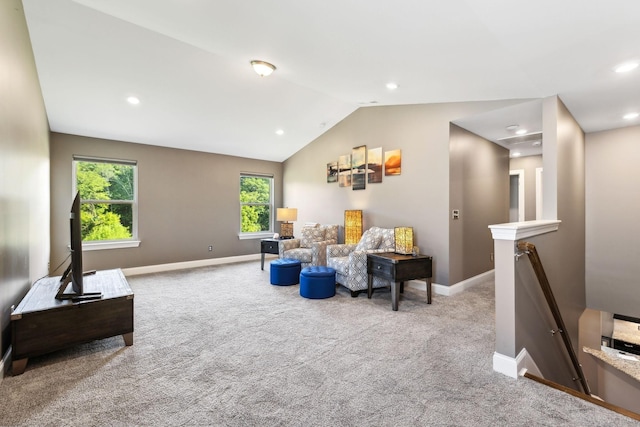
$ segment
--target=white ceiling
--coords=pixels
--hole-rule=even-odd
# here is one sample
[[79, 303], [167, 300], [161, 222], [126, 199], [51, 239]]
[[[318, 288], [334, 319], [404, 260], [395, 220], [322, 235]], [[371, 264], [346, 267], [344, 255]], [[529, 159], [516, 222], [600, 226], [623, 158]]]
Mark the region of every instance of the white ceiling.
[[[624, 75], [611, 72], [615, 64], [640, 58], [640, 3], [636, 0], [542, 0], [534, 1], [492, 0], [327, 0], [319, 2], [284, 0], [23, 0], [50, 126], [52, 131], [276, 161], [283, 161], [358, 108], [368, 106], [506, 99], [535, 99], [558, 94], [587, 133], [636, 124], [620, 118], [625, 112], [640, 111], [640, 70]], [[493, 115], [493, 126], [477, 122], [478, 134], [494, 140], [504, 133], [504, 126], [541, 120], [504, 112]], [[269, 77], [258, 77], [248, 64], [253, 58], [275, 63], [277, 70]], [[129, 95], [139, 96], [141, 103], [134, 107], [125, 101]], [[393, 92], [384, 85], [392, 80], [400, 86]]]

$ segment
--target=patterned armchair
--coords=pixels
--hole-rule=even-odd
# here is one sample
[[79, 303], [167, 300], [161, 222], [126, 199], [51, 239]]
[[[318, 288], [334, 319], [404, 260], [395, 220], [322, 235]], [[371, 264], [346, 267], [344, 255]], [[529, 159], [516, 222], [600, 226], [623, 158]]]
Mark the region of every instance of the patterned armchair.
[[[371, 227], [362, 236], [358, 244], [345, 244], [329, 245], [327, 248], [327, 266], [336, 269], [336, 281], [351, 291], [352, 297], [357, 297], [359, 293], [367, 290], [368, 286], [367, 263], [367, 253], [393, 252], [395, 248], [394, 229], [385, 229], [377, 227]], [[373, 277], [373, 288], [387, 287], [391, 285], [390, 281], [376, 277]]]
[[306, 226], [301, 230], [301, 239], [287, 239], [279, 241], [279, 258], [293, 258], [301, 261], [301, 267], [304, 268], [310, 266], [326, 266], [326, 262], [327, 246], [338, 242], [338, 225], [321, 225], [314, 227]]

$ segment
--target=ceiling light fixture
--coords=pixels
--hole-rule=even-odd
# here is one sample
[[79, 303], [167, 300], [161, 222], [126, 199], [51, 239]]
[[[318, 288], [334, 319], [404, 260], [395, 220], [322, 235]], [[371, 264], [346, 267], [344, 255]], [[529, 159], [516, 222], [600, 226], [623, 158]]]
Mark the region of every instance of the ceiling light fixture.
[[272, 72], [276, 70], [275, 66], [267, 62], [258, 60], [253, 60], [250, 62], [255, 72], [262, 77], [264, 77], [269, 76]]
[[640, 113], [634, 112], [623, 115], [625, 116], [622, 117], [627, 120], [632, 120], [638, 118], [640, 115]]
[[511, 124], [513, 125], [509, 125], [504, 128], [508, 131], [514, 131], [519, 128], [519, 125], [515, 124]]
[[520, 157], [521, 155], [521, 153], [519, 152], [514, 152], [510, 155], [513, 157]]
[[277, 129], [275, 133], [278, 135], [283, 135], [284, 133], [285, 132], [281, 129]]
[[614, 70], [617, 73], [625, 73], [633, 70], [637, 68], [640, 64], [637, 62], [626, 62], [615, 67]]
[[126, 101], [133, 105], [138, 105], [140, 102], [139, 98], [138, 98], [134, 96], [129, 96]]
[[527, 130], [525, 129], [521, 129], [515, 132], [518, 135], [523, 135], [527, 133]]
[[393, 82], [390, 82], [386, 84], [387, 89], [392, 90], [396, 90], [398, 88], [398, 84]]

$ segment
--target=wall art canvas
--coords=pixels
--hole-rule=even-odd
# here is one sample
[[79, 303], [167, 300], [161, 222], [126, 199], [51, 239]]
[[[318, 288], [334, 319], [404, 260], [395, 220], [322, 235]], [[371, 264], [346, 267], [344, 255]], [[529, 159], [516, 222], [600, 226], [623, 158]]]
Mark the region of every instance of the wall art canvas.
[[347, 187], [351, 186], [351, 155], [344, 155], [339, 157], [338, 164], [338, 182], [340, 187]]
[[368, 183], [378, 183], [382, 182], [383, 169], [382, 158], [382, 148], [381, 147], [368, 150], [367, 159], [368, 170], [367, 171], [367, 179]]
[[401, 161], [402, 157], [400, 148], [395, 150], [385, 152], [385, 159], [384, 157], [385, 165], [385, 176], [400, 175], [401, 173]]
[[352, 173], [352, 190], [361, 190], [365, 189], [366, 185], [367, 165], [367, 152], [365, 145], [353, 148], [351, 157]]
[[334, 183], [338, 181], [338, 163], [336, 162], [329, 162], [331, 163], [327, 163], [327, 169], [326, 173], [327, 179], [327, 183]]

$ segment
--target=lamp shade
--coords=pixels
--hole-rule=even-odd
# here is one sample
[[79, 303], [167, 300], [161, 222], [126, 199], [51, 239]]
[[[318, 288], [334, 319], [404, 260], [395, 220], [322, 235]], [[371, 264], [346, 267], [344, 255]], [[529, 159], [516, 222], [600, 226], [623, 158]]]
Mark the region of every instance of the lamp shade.
[[395, 252], [399, 254], [405, 254], [405, 255], [413, 253], [413, 227], [394, 227], [395, 243]]
[[296, 221], [297, 219], [297, 208], [277, 208], [276, 219], [278, 221], [285, 221], [283, 222]]
[[362, 235], [363, 221], [363, 215], [362, 210], [346, 210], [345, 213], [344, 223], [345, 233], [345, 244], [354, 244], [358, 243]]

